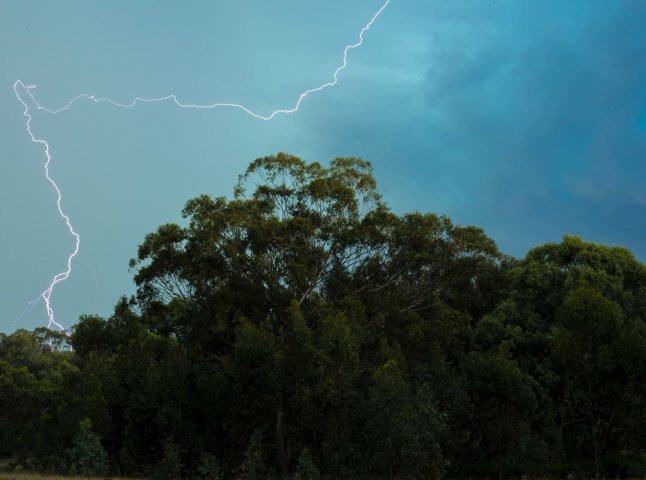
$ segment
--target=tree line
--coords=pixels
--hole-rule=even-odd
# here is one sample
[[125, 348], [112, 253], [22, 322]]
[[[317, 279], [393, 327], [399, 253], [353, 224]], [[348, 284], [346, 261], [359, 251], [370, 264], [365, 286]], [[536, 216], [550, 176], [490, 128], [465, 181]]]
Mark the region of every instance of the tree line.
[[283, 153], [255, 160], [240, 177], [231, 199], [203, 196], [190, 200], [183, 209], [184, 225], [166, 224], [146, 236], [131, 264], [137, 288], [136, 296], [121, 299], [110, 317], [82, 316], [68, 335], [43, 328], [0, 335], [0, 457], [12, 458], [12, 466], [60, 473], [215, 479], [395, 479], [541, 477], [646, 477], [646, 268], [626, 249], [590, 243], [574, 236], [533, 248], [523, 260], [506, 256], [480, 228], [455, 225], [445, 216], [416, 212], [397, 215], [382, 200], [369, 162], [354, 158], [336, 158], [327, 168]]

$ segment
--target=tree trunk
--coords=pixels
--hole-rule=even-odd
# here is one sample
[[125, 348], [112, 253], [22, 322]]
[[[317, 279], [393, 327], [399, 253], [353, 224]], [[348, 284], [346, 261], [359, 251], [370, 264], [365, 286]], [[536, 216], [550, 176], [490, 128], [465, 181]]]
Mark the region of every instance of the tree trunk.
[[591, 415], [590, 423], [591, 425], [591, 431], [593, 442], [594, 457], [595, 467], [595, 479], [598, 480], [600, 479], [600, 455], [596, 429], [594, 423], [593, 416]]
[[283, 406], [282, 401], [278, 404], [276, 420], [275, 439], [275, 445], [276, 461], [278, 465], [281, 476], [281, 478], [286, 478], [288, 474], [288, 460], [285, 448], [285, 441], [283, 425]]

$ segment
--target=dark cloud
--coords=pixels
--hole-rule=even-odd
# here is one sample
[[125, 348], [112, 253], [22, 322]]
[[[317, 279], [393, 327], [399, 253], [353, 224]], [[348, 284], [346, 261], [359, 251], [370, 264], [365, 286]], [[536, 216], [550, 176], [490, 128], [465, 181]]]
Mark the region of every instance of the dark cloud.
[[[349, 53], [349, 64], [334, 88], [308, 98], [299, 114], [264, 123], [232, 111], [179, 112], [170, 105], [147, 106], [128, 112], [81, 103], [67, 116], [36, 115], [33, 126], [54, 145], [52, 171], [64, 188], [64, 202], [83, 238], [82, 254], [94, 271], [82, 264], [56, 292], [55, 307], [67, 325], [86, 312], [107, 314], [118, 295], [133, 292], [127, 261], [145, 234], [161, 222], [180, 220], [178, 212], [186, 199], [201, 193], [228, 195], [237, 175], [252, 158], [281, 150], [322, 162], [346, 154], [371, 159], [384, 194], [396, 211], [422, 210], [449, 214], [457, 223], [482, 225], [506, 252], [521, 256], [531, 247], [572, 232], [594, 241], [627, 246], [646, 261], [646, 81], [646, 3], [638, 1], [550, 0], [394, 0], [366, 35], [364, 46]], [[113, 4], [72, 0], [63, 6], [42, 0], [31, 2], [7, 1], [0, 24], [0, 44], [14, 46], [0, 51], [5, 89], [0, 92], [0, 130], [5, 158], [0, 175], [0, 195], [6, 231], [2, 249], [14, 252], [6, 265], [0, 302], [9, 306], [8, 319], [13, 320], [61, 266], [72, 242], [53, 210], [52, 193], [43, 180], [42, 151], [27, 140], [20, 106], [9, 87], [17, 78], [38, 84], [37, 96], [48, 106], [59, 106], [83, 90], [124, 100], [136, 94], [155, 96], [172, 92], [189, 102], [240, 101], [264, 112], [292, 104], [299, 92], [328, 80], [343, 49], [383, 0], [353, 2], [239, 1], [198, 2], [189, 9], [173, 4], [160, 7], [152, 18], [146, 3]], [[41, 324], [44, 313], [39, 303], [25, 324]], [[95, 290], [94, 273], [102, 286]]]
[[419, 1], [417, 10], [395, 4], [390, 28], [410, 37], [411, 23], [421, 29], [417, 41], [424, 44], [424, 64], [417, 67], [418, 81], [406, 83], [394, 81], [384, 86], [378, 99], [360, 97], [368, 111], [349, 113], [342, 123], [329, 127], [349, 144], [370, 145], [363, 153], [377, 159], [377, 171], [384, 177], [391, 203], [404, 209], [431, 209], [452, 215], [458, 222], [484, 225], [506, 250], [519, 256], [536, 243], [560, 239], [563, 233], [578, 233], [591, 240], [625, 245], [633, 249], [642, 260], [646, 259], [646, 196], [643, 185], [646, 178], [646, 48], [646, 35], [642, 34], [646, 18], [646, 4], [639, 2], [600, 3], [578, 2], [438, 2], [425, 9]]

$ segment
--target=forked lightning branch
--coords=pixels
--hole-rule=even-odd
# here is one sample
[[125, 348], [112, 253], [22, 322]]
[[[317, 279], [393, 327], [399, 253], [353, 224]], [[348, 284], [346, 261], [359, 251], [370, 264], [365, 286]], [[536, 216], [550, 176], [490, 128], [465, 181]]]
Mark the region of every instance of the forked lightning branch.
[[357, 42], [346, 46], [343, 51], [342, 63], [333, 73], [331, 80], [316, 87], [306, 90], [300, 94], [292, 107], [277, 109], [267, 114], [258, 113], [243, 105], [231, 103], [191, 104], [184, 103], [173, 94], [157, 98], [148, 98], [136, 97], [129, 102], [123, 103], [110, 99], [86, 93], [79, 94], [62, 107], [56, 108], [48, 108], [40, 104], [33, 93], [37, 85], [23, 83], [20, 79], [15, 81], [13, 87], [17, 100], [22, 103], [27, 132], [32, 142], [42, 146], [45, 158], [44, 169], [45, 177], [55, 192], [57, 212], [65, 223], [70, 234], [74, 240], [74, 248], [67, 258], [65, 269], [54, 275], [45, 289], [36, 300], [28, 303], [32, 305], [41, 299], [44, 301], [46, 313], [48, 317], [48, 328], [56, 327], [64, 331], [63, 325], [56, 320], [52, 304], [52, 295], [57, 285], [67, 279], [72, 271], [73, 263], [79, 252], [81, 244], [81, 238], [76, 231], [70, 218], [65, 212], [62, 205], [63, 199], [62, 193], [57, 183], [50, 174], [50, 167], [53, 159], [50, 145], [46, 139], [35, 135], [32, 129], [32, 108], [52, 114], [57, 114], [70, 110], [78, 101], [88, 101], [96, 103], [107, 103], [117, 108], [130, 109], [142, 103], [173, 102], [178, 108], [208, 110], [219, 108], [228, 108], [241, 110], [258, 120], [269, 121], [281, 114], [293, 114], [299, 110], [303, 101], [310, 95], [334, 86], [338, 81], [338, 75], [348, 66], [348, 55], [350, 51], [362, 45], [366, 33], [391, 1], [386, 0], [360, 31]]

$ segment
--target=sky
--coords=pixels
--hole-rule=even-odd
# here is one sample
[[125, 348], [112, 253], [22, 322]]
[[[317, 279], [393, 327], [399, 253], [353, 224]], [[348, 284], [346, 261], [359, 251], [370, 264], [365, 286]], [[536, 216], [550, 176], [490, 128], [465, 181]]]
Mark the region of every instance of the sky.
[[[646, 44], [646, 2], [579, 0], [392, 0], [357, 49], [352, 50], [336, 86], [306, 98], [299, 111], [264, 123], [237, 110], [184, 111], [169, 103], [147, 104], [128, 111], [84, 100], [56, 116], [41, 111], [33, 114], [32, 131], [51, 145], [51, 174], [61, 188], [64, 208], [81, 237], [81, 248], [68, 281], [58, 285], [51, 298], [57, 321], [69, 328], [83, 314], [109, 315], [121, 295], [131, 295], [135, 289], [128, 263], [146, 234], [164, 223], [180, 222], [183, 203], [199, 194], [230, 195], [237, 177], [254, 158], [284, 151], [323, 164], [338, 156], [357, 156], [371, 161], [383, 196], [396, 212], [421, 211], [448, 215], [456, 224], [481, 226], [504, 252], [522, 258], [530, 248], [574, 233], [589, 241], [628, 247], [642, 262], [646, 261]], [[197, 0], [189, 3], [157, 0], [69, 0], [65, 2], [2, 0], [0, 8], [0, 332], [47, 325], [43, 301], [29, 305], [62, 269], [75, 243], [57, 213], [55, 193], [45, 179], [43, 147], [31, 143], [12, 85], [18, 79], [38, 87], [33, 91], [41, 105], [57, 109], [82, 92], [126, 102], [136, 96], [157, 97], [173, 94], [186, 103], [233, 102], [263, 114], [293, 105], [301, 92], [331, 80], [346, 45], [357, 42], [360, 31], [384, 0]]]

